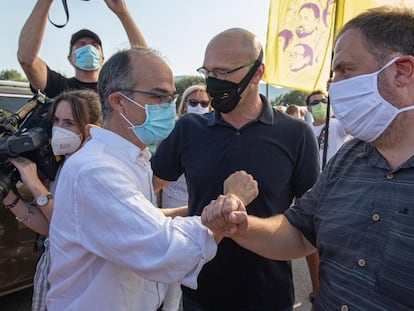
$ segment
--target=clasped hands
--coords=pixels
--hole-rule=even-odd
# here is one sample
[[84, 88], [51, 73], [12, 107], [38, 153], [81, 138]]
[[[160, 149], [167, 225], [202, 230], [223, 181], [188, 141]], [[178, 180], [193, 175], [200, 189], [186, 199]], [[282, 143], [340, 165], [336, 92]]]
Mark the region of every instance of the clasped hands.
[[231, 237], [237, 234], [241, 234], [246, 231], [248, 224], [246, 206], [256, 198], [259, 192], [257, 181], [253, 179], [253, 176], [244, 171], [237, 171], [228, 177], [224, 183], [224, 195], [220, 195], [217, 199], [210, 202], [203, 210], [201, 217], [202, 223], [212, 231], [215, 235]]

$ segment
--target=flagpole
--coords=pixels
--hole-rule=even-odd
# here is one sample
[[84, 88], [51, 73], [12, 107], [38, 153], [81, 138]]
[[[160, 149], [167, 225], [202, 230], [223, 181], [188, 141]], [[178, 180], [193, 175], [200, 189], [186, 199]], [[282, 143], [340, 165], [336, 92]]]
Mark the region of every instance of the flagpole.
[[[328, 98], [327, 107], [325, 126], [324, 139], [324, 145], [322, 161], [322, 165], [321, 169], [323, 170], [325, 168], [327, 160], [327, 154], [329, 143], [329, 127], [331, 115], [330, 113], [330, 109], [329, 86], [331, 80], [332, 80], [333, 76], [332, 65], [330, 68], [329, 80], [327, 83]], [[331, 58], [331, 64], [332, 64], [336, 33], [338, 29], [338, 25], [343, 25], [343, 14], [339, 14], [339, 12], [343, 12], [345, 3], [345, 0], [335, 0], [335, 7], [333, 31], [333, 44]]]

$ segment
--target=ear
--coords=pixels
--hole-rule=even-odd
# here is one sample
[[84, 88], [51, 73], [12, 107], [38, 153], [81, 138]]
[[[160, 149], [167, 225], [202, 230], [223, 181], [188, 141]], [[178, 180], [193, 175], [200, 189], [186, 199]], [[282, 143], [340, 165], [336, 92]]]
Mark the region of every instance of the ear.
[[68, 60], [71, 65], [74, 66], [74, 63], [73, 56], [74, 58], [73, 54], [69, 54], [67, 57]]
[[86, 124], [85, 127], [84, 134], [83, 132], [84, 136], [84, 141], [88, 139], [91, 135], [90, 134], [90, 130], [93, 128], [97, 128], [101, 127], [95, 124]]
[[259, 84], [264, 74], [265, 69], [265, 65], [262, 63], [258, 68], [256, 71], [255, 75], [253, 76], [252, 81], [253, 82], [257, 84]]
[[414, 57], [412, 56], [403, 56], [396, 61], [396, 66], [397, 68], [396, 73], [394, 78], [396, 86], [399, 87], [404, 87], [410, 84], [414, 84]]
[[123, 99], [123, 98], [118, 92], [114, 92], [116, 93], [113, 93], [108, 96], [108, 100], [113, 110], [118, 112], [121, 113], [125, 114], [125, 105]]

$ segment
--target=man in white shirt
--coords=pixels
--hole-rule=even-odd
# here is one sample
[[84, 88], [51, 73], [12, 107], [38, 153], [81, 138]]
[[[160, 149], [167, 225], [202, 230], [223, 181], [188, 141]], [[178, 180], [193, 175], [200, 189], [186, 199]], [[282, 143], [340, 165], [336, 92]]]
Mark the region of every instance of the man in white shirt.
[[326, 159], [326, 163], [323, 163], [323, 156], [325, 140], [326, 119], [327, 111], [327, 99], [325, 95], [322, 91], [318, 90], [310, 93], [306, 99], [307, 110], [312, 113], [313, 118], [312, 127], [316, 137], [317, 137], [320, 153], [320, 163], [322, 168], [337, 151], [341, 147], [343, 143], [352, 138], [351, 136], [347, 134], [345, 130], [338, 120], [334, 118], [330, 118], [329, 122], [328, 137], [328, 146]]
[[[51, 257], [52, 264], [49, 278], [51, 285], [47, 298], [48, 311], [82, 310], [151, 311], [160, 307], [163, 287], [159, 282], [168, 283], [180, 282], [193, 288], [197, 287], [197, 276], [203, 265], [214, 257], [216, 250], [216, 243], [211, 234], [201, 223], [199, 217], [167, 217], [155, 206], [155, 199], [152, 183], [152, 173], [147, 145], [164, 138], [168, 135], [174, 125], [175, 115], [175, 90], [172, 72], [168, 66], [155, 52], [140, 47], [115, 53], [102, 67], [98, 82], [98, 91], [103, 105], [104, 119], [103, 128], [91, 128], [91, 138], [80, 150], [68, 159], [62, 169], [55, 195], [55, 209], [50, 230]], [[248, 204], [257, 194], [257, 184], [250, 175], [241, 172], [234, 187], [226, 187], [226, 193], [237, 194], [241, 204]]]

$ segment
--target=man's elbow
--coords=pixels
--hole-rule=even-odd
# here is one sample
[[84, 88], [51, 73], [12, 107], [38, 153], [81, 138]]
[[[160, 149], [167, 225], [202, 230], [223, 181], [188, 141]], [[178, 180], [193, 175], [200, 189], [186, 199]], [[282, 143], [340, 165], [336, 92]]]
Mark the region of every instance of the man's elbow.
[[33, 57], [29, 57], [23, 52], [19, 49], [17, 53], [17, 58], [19, 63], [24, 70], [29, 69], [30, 69], [34, 62], [34, 58]]

